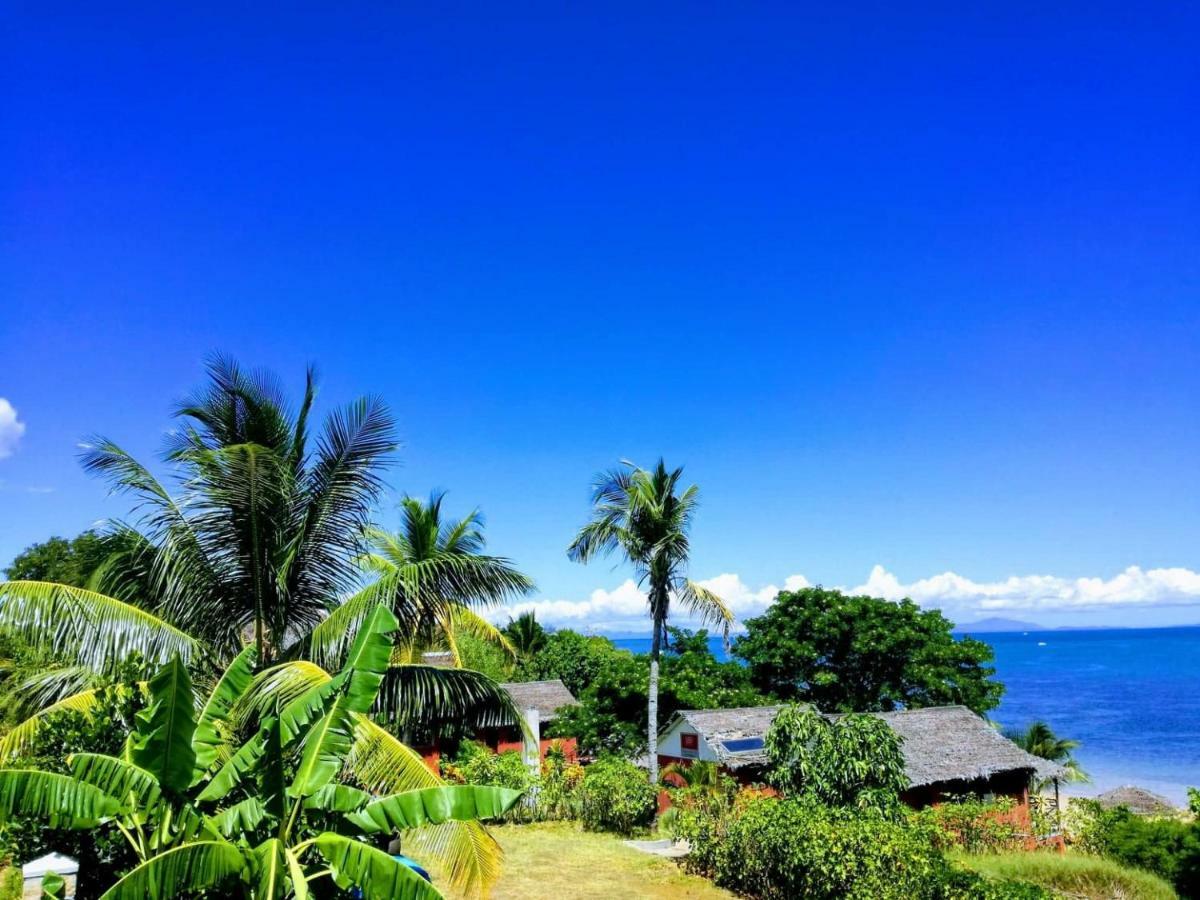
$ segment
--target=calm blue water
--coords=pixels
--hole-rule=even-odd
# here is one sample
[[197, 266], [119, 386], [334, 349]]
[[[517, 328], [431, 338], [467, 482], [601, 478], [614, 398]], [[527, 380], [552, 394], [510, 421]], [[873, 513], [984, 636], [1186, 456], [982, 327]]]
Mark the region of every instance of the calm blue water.
[[[1200, 627], [1189, 628], [1056, 631], [979, 635], [995, 649], [997, 677], [1008, 688], [1000, 706], [990, 716], [1003, 725], [1019, 727], [1037, 719], [1046, 720], [1060, 736], [1075, 738], [1083, 743], [1075, 755], [1094, 781], [1071, 792], [1092, 795], [1122, 784], [1137, 784], [1162, 794], [1181, 804], [1186, 803], [1186, 787], [1200, 785]], [[648, 652], [649, 638], [617, 639], [617, 645], [639, 652]], [[718, 658], [725, 658], [720, 640], [713, 638], [711, 647]]]

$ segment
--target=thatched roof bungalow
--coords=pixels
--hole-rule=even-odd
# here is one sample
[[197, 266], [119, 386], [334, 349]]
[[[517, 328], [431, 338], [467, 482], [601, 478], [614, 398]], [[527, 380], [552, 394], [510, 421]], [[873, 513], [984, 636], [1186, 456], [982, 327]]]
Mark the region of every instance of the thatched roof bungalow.
[[[910, 788], [904, 794], [905, 801], [918, 809], [952, 795], [1009, 796], [1027, 805], [1030, 780], [1061, 777], [1064, 770], [1022, 750], [981, 717], [961, 705], [923, 709], [876, 713], [900, 738]], [[745, 783], [761, 780], [767, 762], [764, 745], [765, 735], [781, 706], [681, 711], [670, 721], [660, 737], [660, 764], [701, 759], [715, 761]]]

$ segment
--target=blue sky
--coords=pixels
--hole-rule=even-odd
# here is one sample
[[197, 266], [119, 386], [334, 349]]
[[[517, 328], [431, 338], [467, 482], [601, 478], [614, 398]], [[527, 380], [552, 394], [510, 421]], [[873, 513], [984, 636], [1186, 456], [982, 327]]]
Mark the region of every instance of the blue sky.
[[46, 10], [26, 3], [4, 31], [0, 198], [0, 563], [50, 533], [69, 534], [125, 509], [77, 469], [76, 441], [100, 431], [148, 458], [159, 448], [171, 403], [199, 380], [205, 354], [221, 350], [299, 383], [306, 362], [320, 365], [326, 404], [378, 392], [395, 408], [406, 447], [392, 481], [395, 494], [447, 487], [454, 509], [483, 508], [494, 551], [513, 557], [538, 580], [543, 614], [582, 626], [632, 629], [638, 601], [618, 567], [567, 563], [563, 548], [585, 516], [590, 476], [621, 457], [683, 464], [703, 491], [692, 574], [715, 579], [752, 615], [787, 578], [915, 595], [964, 621], [997, 613], [1052, 624], [1200, 622], [1200, 367], [1200, 123], [1199, 13], [1181, 4], [887, 8], [710, 4], [477, 7], [444, 5], [434, 14], [392, 4], [188, 10], [125, 6]]

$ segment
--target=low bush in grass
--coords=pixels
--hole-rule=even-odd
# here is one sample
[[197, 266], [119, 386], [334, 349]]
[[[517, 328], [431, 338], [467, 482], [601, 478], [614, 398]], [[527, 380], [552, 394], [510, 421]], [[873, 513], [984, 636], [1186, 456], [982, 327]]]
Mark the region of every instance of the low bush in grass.
[[1137, 898], [1141, 900], [1174, 900], [1176, 893], [1167, 881], [1149, 872], [1123, 866], [1115, 861], [1073, 851], [1064, 854], [1045, 851], [992, 854], [953, 853], [953, 860], [963, 867], [991, 879], [1024, 881], [1072, 897], [1106, 900], [1113, 898]]
[[966, 900], [970, 898], [1043, 900], [1049, 893], [1033, 886], [995, 883], [953, 868], [936, 845], [937, 835], [923, 825], [893, 819], [875, 812], [822, 806], [810, 800], [753, 796], [739, 799], [727, 815], [720, 817], [682, 810], [676, 822], [677, 833], [692, 844], [686, 865], [736, 893], [765, 900], [793, 898], [868, 900]]
[[464, 742], [454, 757], [440, 762], [441, 776], [453, 783], [506, 787], [526, 792], [528, 800], [519, 804], [505, 816], [510, 821], [543, 821], [578, 818], [579, 813], [579, 789], [584, 773], [582, 767], [568, 762], [560, 743], [551, 744], [538, 771], [531, 769], [518, 751], [508, 751], [497, 754], [479, 742]]
[[1200, 833], [1195, 823], [1167, 817], [1147, 817], [1134, 814], [1126, 806], [1106, 810], [1093, 800], [1072, 800], [1068, 821], [1073, 845], [1077, 848], [1112, 860], [1122, 865], [1146, 870], [1160, 876], [1173, 884], [1182, 897], [1200, 897]]
[[648, 826], [653, 820], [656, 807], [657, 792], [649, 782], [646, 772], [627, 760], [616, 757], [605, 757], [586, 767], [579, 791], [579, 812], [584, 827], [590, 830], [611, 831], [628, 835]]

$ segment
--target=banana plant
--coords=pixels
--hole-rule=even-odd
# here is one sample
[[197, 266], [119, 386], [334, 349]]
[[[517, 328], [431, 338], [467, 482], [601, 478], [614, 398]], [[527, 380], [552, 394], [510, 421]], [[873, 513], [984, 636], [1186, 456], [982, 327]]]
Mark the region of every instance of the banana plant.
[[207, 889], [262, 900], [307, 899], [312, 881], [329, 877], [339, 888], [358, 887], [365, 897], [429, 900], [443, 896], [432, 884], [376, 846], [394, 833], [449, 822], [470, 822], [500, 816], [517, 802], [521, 792], [487, 787], [441, 785], [380, 796], [339, 781], [388, 670], [396, 619], [382, 604], [370, 614], [337, 674], [276, 709], [243, 744], [234, 742], [232, 710], [252, 684], [257, 649], [249, 646], [238, 655], [199, 705], [185, 663], [176, 656], [153, 676], [148, 685], [150, 704], [143, 710], [121, 756], [78, 754], [69, 759], [70, 776], [31, 770], [0, 770], [0, 823], [15, 815], [43, 817], [52, 827], [87, 829], [111, 823], [127, 838], [140, 862], [102, 895], [107, 900], [163, 898]]

